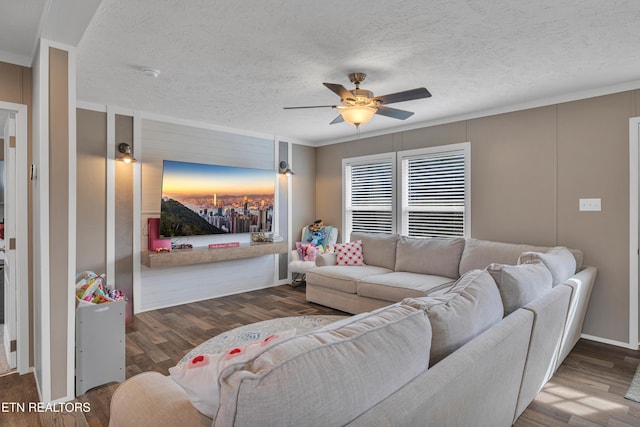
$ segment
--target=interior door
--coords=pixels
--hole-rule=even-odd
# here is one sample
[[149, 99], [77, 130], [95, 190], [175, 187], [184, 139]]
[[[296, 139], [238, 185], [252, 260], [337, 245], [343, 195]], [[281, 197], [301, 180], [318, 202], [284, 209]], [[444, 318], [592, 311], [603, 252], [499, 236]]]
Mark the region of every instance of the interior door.
[[4, 347], [7, 354], [7, 359], [11, 369], [15, 369], [17, 360], [16, 355], [17, 327], [15, 269], [16, 265], [15, 250], [16, 228], [15, 224], [16, 212], [16, 148], [15, 118], [10, 116], [5, 125], [5, 132], [4, 157], [5, 161], [4, 176], [4, 245], [4, 263], [5, 313]]

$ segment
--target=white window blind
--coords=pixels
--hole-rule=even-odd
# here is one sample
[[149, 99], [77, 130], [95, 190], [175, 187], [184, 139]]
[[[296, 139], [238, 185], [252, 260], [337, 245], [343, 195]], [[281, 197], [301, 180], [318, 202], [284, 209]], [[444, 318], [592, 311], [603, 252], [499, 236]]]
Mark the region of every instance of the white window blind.
[[344, 160], [345, 222], [345, 236], [349, 236], [352, 231], [391, 233], [395, 232], [395, 216], [393, 211], [394, 201], [395, 154], [391, 153], [390, 155], [351, 159]]
[[401, 216], [401, 234], [413, 237], [468, 237], [467, 216], [469, 195], [468, 186], [468, 144], [460, 144], [453, 150], [448, 146], [398, 153], [401, 170], [402, 211]]

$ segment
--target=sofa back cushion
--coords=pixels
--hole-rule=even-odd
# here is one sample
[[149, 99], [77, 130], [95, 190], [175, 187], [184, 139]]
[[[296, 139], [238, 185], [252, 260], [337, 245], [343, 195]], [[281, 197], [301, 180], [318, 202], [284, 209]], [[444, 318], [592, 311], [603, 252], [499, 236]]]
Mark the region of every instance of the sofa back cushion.
[[464, 249], [465, 241], [463, 238], [413, 238], [402, 236], [397, 243], [395, 271], [407, 272], [439, 276], [447, 277], [455, 279], [459, 278], [459, 264], [462, 253]]
[[402, 301], [402, 305], [408, 305], [426, 312], [432, 327], [431, 359], [430, 366], [441, 360], [464, 344], [483, 332], [502, 319], [504, 310], [499, 292], [494, 281], [486, 270], [472, 270], [461, 277], [449, 292], [441, 296], [433, 297], [409, 298]]
[[396, 249], [399, 236], [395, 234], [353, 232], [351, 234], [350, 241], [362, 241], [364, 264], [387, 268], [393, 270], [395, 266], [396, 258]]
[[551, 274], [553, 285], [554, 286], [564, 283], [568, 279], [576, 273], [576, 260], [572, 252], [565, 247], [554, 247], [543, 253], [541, 252], [524, 252], [519, 258], [518, 262], [523, 264], [529, 262], [541, 262], [547, 267]]
[[356, 318], [351, 322], [342, 322], [334, 329], [329, 327], [278, 343], [242, 365], [225, 370], [220, 377], [220, 405], [213, 426], [250, 425], [344, 425], [386, 398], [427, 369], [431, 338], [431, 328], [425, 313], [407, 306], [393, 305]]
[[[511, 265], [516, 265], [520, 256], [523, 252], [536, 252], [545, 253], [553, 248], [523, 244], [515, 244], [498, 242], [469, 238], [466, 241], [463, 253], [461, 257], [459, 273], [461, 275], [473, 269], [483, 269], [492, 263], [497, 263]], [[568, 249], [575, 259], [575, 272], [580, 271], [583, 267], [584, 255], [582, 251], [578, 249]]]
[[552, 278], [551, 274], [545, 265], [540, 262], [533, 262], [514, 266], [494, 263], [489, 266], [487, 270], [497, 284], [504, 307], [504, 315], [506, 316], [517, 309], [524, 306], [542, 296], [552, 289]]
[[469, 238], [466, 242], [461, 258], [459, 266], [459, 274], [462, 275], [471, 270], [476, 269], [483, 269], [492, 263], [496, 263], [510, 265], [516, 265], [520, 256], [523, 252], [531, 251], [544, 252], [548, 248], [523, 244], [517, 244], [498, 242]]

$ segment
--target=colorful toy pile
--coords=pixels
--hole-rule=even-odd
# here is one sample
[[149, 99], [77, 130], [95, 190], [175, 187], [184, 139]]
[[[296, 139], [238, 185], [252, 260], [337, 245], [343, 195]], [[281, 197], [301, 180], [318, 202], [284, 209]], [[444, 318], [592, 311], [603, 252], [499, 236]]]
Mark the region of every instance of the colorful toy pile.
[[125, 294], [120, 290], [108, 288], [106, 284], [106, 274], [97, 275], [94, 271], [85, 271], [80, 273], [76, 277], [76, 296], [79, 303], [90, 304], [96, 304], [107, 303], [117, 301], [127, 300]]
[[333, 228], [332, 226], [325, 226], [321, 220], [317, 220], [304, 229], [301, 242], [296, 242], [296, 248], [298, 252], [300, 261], [315, 261], [317, 255], [332, 252], [334, 252], [334, 247], [327, 242]]

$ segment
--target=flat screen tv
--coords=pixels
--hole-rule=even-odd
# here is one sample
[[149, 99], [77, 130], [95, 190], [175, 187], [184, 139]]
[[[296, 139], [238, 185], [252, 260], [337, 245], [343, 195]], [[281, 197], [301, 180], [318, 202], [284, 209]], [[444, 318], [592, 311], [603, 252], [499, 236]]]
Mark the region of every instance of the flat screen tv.
[[164, 160], [163, 166], [161, 212], [160, 219], [160, 235], [165, 237], [257, 232], [268, 232], [272, 231], [276, 171]]

